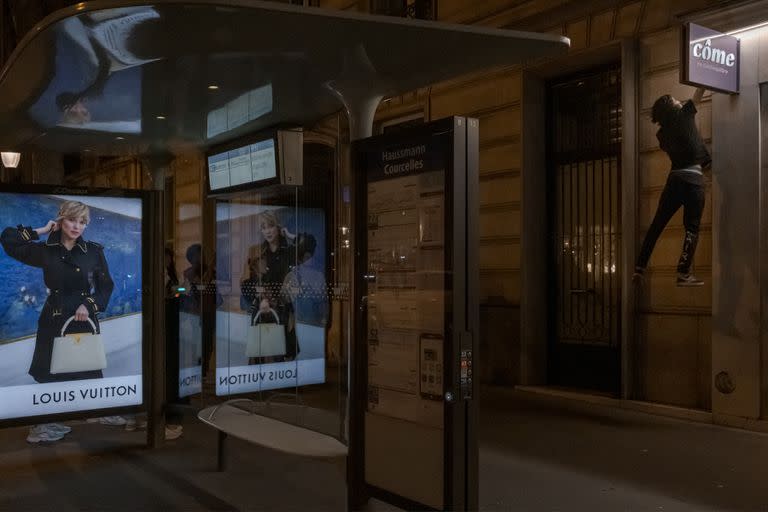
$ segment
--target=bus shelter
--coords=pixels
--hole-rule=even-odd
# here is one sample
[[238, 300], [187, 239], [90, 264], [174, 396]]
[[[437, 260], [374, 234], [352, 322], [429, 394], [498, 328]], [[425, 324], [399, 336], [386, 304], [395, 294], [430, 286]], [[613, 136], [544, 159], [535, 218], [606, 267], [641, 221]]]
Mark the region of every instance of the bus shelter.
[[[216, 1], [100, 1], [80, 3], [49, 16], [23, 38], [0, 74], [0, 149], [27, 155], [43, 151], [67, 158], [136, 157], [148, 175], [143, 191], [84, 186], [62, 176], [46, 184], [4, 185], [5, 225], [20, 243], [57, 244], [54, 233], [38, 228], [65, 201], [88, 205], [95, 245], [81, 245], [108, 262], [110, 280], [94, 281], [108, 267], [98, 261], [77, 290], [100, 325], [73, 335], [58, 321], [70, 314], [64, 300], [50, 320], [54, 332], [46, 343], [65, 349], [47, 357], [63, 368], [42, 381], [22, 372], [1, 385], [0, 424], [8, 426], [107, 414], [148, 412], [148, 443], [161, 445], [166, 412], [191, 409], [220, 433], [220, 466], [223, 470], [227, 435], [291, 453], [347, 460], [349, 508], [358, 508], [370, 495], [410, 508], [473, 509], [477, 502], [477, 381], [471, 379], [479, 334], [476, 297], [477, 241], [478, 120], [458, 116], [389, 136], [371, 137], [376, 109], [382, 100], [492, 67], [514, 65], [567, 50], [570, 42], [564, 37], [292, 6], [268, 2]], [[18, 359], [13, 365], [24, 370], [42, 342], [32, 315], [60, 293], [37, 282], [15, 332], [2, 333], [1, 348]], [[168, 192], [171, 168], [180, 182], [199, 174], [199, 203], [183, 205]], [[103, 360], [76, 368], [75, 356], [88, 342], [103, 347]], [[169, 276], [168, 257], [190, 262], [183, 275]], [[200, 155], [203, 168], [185, 167], [175, 161], [190, 152]], [[36, 264], [6, 252], [19, 276]], [[199, 242], [180, 246], [173, 241], [196, 230]], [[412, 471], [402, 471], [402, 458], [412, 454]], [[327, 123], [343, 111], [342, 123]], [[189, 215], [202, 219], [190, 229]]]

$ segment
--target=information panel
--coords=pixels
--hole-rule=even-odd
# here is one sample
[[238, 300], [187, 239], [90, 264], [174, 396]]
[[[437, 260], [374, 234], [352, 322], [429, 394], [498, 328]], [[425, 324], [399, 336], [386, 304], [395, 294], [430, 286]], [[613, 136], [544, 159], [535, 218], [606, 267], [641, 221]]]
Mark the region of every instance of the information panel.
[[368, 412], [416, 422], [432, 428], [441, 429], [443, 425], [442, 384], [445, 306], [444, 301], [444, 229], [444, 212], [445, 194], [443, 148], [429, 148], [438, 154], [427, 155], [427, 143], [382, 152], [381, 168], [369, 168], [368, 201], [368, 272], [372, 276], [368, 288], [369, 379]]
[[469, 130], [466, 118], [453, 117], [386, 136], [374, 137], [357, 142], [354, 148], [358, 175], [363, 177], [357, 189], [362, 208], [357, 218], [358, 328], [355, 335], [352, 408], [350, 432], [350, 466], [353, 477], [350, 486], [350, 508], [360, 507], [369, 495], [407, 509], [471, 509], [476, 501], [475, 437], [471, 370], [476, 314], [476, 258], [477, 242], [468, 229], [476, 221], [477, 179], [477, 120]]
[[277, 178], [277, 164], [274, 138], [270, 138], [262, 141], [219, 153], [213, 154], [208, 157], [209, 184], [212, 192], [226, 189], [250, 183], [254, 183]]
[[[367, 201], [366, 260], [367, 302], [366, 320], [367, 336], [367, 399], [365, 417], [365, 477], [368, 484], [429, 507], [442, 508], [444, 492], [444, 407], [446, 335], [446, 229], [445, 218], [447, 161], [452, 139], [446, 134], [440, 138], [429, 135], [375, 147], [366, 155]], [[386, 462], [393, 457], [411, 461], [407, 465], [394, 468]]]

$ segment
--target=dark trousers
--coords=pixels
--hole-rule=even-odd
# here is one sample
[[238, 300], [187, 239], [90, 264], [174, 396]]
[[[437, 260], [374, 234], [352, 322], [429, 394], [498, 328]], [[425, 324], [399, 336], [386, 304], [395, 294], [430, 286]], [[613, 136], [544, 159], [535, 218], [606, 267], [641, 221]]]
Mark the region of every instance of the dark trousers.
[[684, 209], [684, 219], [685, 235], [682, 250], [677, 269], [679, 273], [689, 274], [698, 241], [700, 222], [705, 202], [705, 192], [702, 176], [688, 172], [672, 171], [669, 176], [658, 205], [656, 213], [643, 242], [637, 262], [637, 266], [644, 269], [647, 265], [658, 238], [672, 217], [682, 205]]

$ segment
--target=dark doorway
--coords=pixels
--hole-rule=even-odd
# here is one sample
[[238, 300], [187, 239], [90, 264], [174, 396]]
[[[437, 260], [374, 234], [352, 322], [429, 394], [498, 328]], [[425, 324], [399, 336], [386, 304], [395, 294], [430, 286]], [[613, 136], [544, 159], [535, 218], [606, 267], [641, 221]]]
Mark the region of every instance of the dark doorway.
[[547, 150], [550, 258], [549, 267], [549, 289], [551, 320], [548, 377], [549, 384], [618, 394], [620, 388], [621, 202], [621, 90], [620, 65], [616, 64], [548, 83], [548, 125]]

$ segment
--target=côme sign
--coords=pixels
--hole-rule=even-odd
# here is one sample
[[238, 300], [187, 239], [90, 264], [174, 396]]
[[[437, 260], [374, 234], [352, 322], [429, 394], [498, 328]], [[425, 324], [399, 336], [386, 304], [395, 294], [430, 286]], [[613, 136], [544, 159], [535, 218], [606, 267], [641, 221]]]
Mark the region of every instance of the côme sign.
[[739, 93], [740, 52], [740, 40], [735, 37], [718, 32], [702, 26], [691, 23], [683, 25], [681, 51], [681, 82], [687, 84], [725, 93]]

